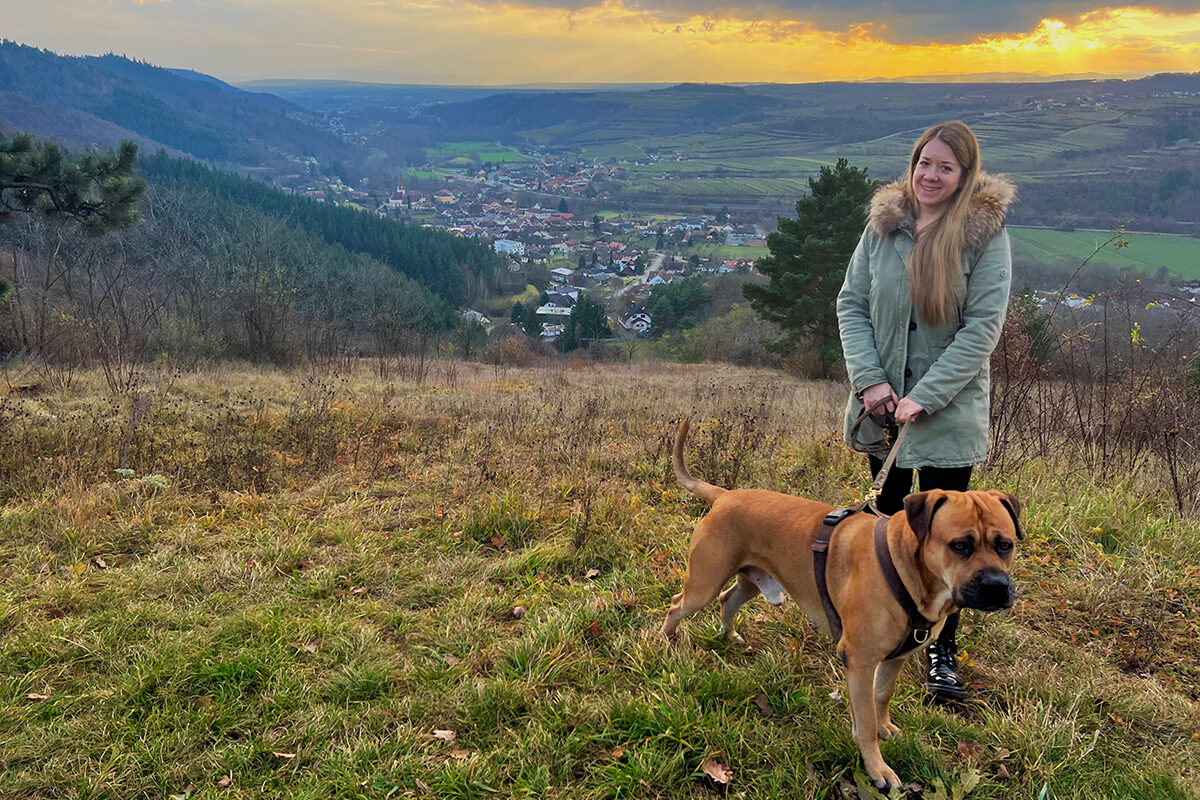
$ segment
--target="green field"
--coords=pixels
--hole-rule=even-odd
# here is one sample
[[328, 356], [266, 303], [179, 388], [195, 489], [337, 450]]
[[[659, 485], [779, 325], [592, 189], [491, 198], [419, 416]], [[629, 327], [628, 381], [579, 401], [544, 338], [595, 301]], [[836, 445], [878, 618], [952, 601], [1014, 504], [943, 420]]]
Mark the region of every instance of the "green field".
[[[1122, 238], [1129, 244], [1123, 247], [1107, 246], [1094, 255], [1093, 262], [1120, 268], [1130, 268], [1148, 274], [1153, 274], [1165, 266], [1172, 275], [1189, 280], [1200, 279], [1200, 239], [1187, 236], [1130, 232]], [[1009, 231], [1015, 256], [1022, 256], [1046, 264], [1072, 263], [1077, 264], [1092, 254], [1096, 248], [1110, 239], [1112, 234], [1100, 231], [1075, 231], [1069, 232], [1041, 229], [1010, 227]]]
[[686, 251], [688, 255], [697, 255], [704, 259], [714, 255], [723, 260], [730, 260], [744, 258], [757, 259], [768, 255], [770, 250], [766, 247], [756, 247], [721, 245], [710, 242], [701, 242], [690, 246]]
[[491, 142], [471, 141], [451, 141], [438, 143], [437, 146], [425, 148], [426, 156], [432, 161], [462, 165], [466, 163], [504, 163], [525, 162], [533, 159], [520, 153]]

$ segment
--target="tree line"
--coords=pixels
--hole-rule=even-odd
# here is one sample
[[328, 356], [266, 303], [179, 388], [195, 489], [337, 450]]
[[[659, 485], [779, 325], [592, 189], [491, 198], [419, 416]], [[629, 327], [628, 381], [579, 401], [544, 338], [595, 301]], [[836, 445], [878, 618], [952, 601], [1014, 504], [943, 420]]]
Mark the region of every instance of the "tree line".
[[[66, 380], [75, 368], [100, 363], [116, 390], [128, 386], [142, 364], [159, 357], [182, 363], [229, 357], [278, 362], [351, 353], [391, 354], [421, 350], [429, 340], [456, 327], [460, 322], [452, 301], [389, 263], [329, 240], [278, 212], [287, 208], [311, 211], [302, 203], [263, 202], [264, 209], [246, 205], [258, 196], [247, 181], [175, 161], [176, 179], [143, 181], [131, 172], [136, 148], [124, 146], [119, 154], [70, 161], [55, 147], [36, 144], [30, 137], [0, 138], [0, 196], [8, 213], [0, 229], [0, 351], [9, 356], [23, 355]], [[404, 230], [395, 240], [420, 254], [419, 266], [427, 271], [461, 275], [471, 251], [445, 233], [412, 230], [356, 212], [322, 209], [299, 218], [328, 235], [337, 218], [356, 223], [361, 218]], [[346, 239], [375, 227], [349, 224]], [[172, 166], [170, 160], [158, 160], [160, 171]], [[210, 181], [186, 180], [192, 172]]]
[[239, 206], [254, 208], [285, 220], [291, 225], [314, 234], [327, 243], [372, 256], [404, 275], [422, 284], [451, 304], [462, 304], [471, 281], [487, 281], [502, 264], [502, 259], [487, 246], [474, 240], [454, 237], [443, 232], [408, 226], [351, 208], [316, 202], [306, 197], [286, 194], [265, 184], [189, 160], [172, 158], [162, 152], [142, 160], [139, 168], [149, 179], [165, 185], [178, 185], [189, 191], [200, 190]]

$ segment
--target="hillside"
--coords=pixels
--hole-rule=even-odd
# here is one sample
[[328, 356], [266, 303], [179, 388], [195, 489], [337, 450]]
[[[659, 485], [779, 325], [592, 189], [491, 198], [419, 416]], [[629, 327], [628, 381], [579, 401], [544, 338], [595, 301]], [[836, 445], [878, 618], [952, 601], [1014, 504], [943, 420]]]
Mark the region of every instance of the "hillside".
[[123, 137], [135, 140], [146, 154], [162, 148], [203, 160], [240, 168], [285, 162], [289, 156], [308, 154], [327, 158], [346, 157], [349, 147], [341, 138], [315, 126], [319, 116], [275, 96], [242, 90], [198, 73], [164, 69], [116, 55], [67, 57], [8, 41], [0, 43], [0, 124], [0, 129], [29, 131], [40, 137], [55, 139], [78, 151], [96, 145], [105, 148], [114, 147]]
[[[750, 646], [725, 642], [714, 606], [687, 620], [675, 647], [657, 637], [665, 609], [680, 583], [690, 533], [705, 508], [673, 479], [667, 451], [678, 418], [694, 418], [687, 458], [694, 474], [720, 484], [785, 490], [835, 503], [852, 501], [870, 485], [865, 463], [833, 440], [845, 387], [759, 371], [704, 366], [517, 369], [438, 361], [425, 382], [378, 378], [368, 369], [333, 372], [220, 368], [181, 375], [163, 369], [134, 403], [112, 401], [96, 372], [83, 373], [70, 390], [8, 395], [0, 406], [0, 676], [0, 740], [5, 741], [0, 791], [4, 797], [385, 798], [389, 797], [714, 798], [723, 794], [700, 770], [708, 758], [732, 769], [731, 798], [878, 798], [854, 786], [859, 769], [835, 648], [789, 603], [778, 609], [755, 599], [743, 611], [739, 627]], [[1101, 800], [1186, 800], [1200, 778], [1197, 606], [1200, 596], [1200, 544], [1194, 523], [1174, 512], [1154, 464], [1110, 481], [1052, 455], [1005, 474], [983, 472], [976, 485], [1013, 491], [1025, 508], [1014, 572], [1020, 598], [1010, 613], [966, 613], [960, 638], [974, 701], [956, 710], [925, 704], [915, 666], [904, 667], [893, 709], [904, 734], [882, 750], [917, 798]]]
[[[1014, 210], [1014, 222], [1034, 225], [1103, 227], [1125, 224], [1134, 229], [1195, 233], [1200, 205], [1200, 74], [1155, 76], [1138, 80], [1062, 81], [1034, 84], [900, 84], [702, 85], [547, 93], [506, 91], [479, 98], [475, 89], [455, 103], [446, 96], [357, 87], [353, 94], [330, 88], [343, 103], [340, 119], [371, 136], [419, 132], [438, 141], [490, 141], [536, 157], [556, 155], [619, 166], [623, 174], [603, 187], [611, 208], [673, 212], [725, 206], [766, 217], [786, 212], [818, 169], [844, 156], [882, 180], [901, 173], [912, 142], [927, 125], [955, 117], [969, 122], [980, 136], [987, 170], [1011, 173], [1021, 187], [1021, 201]], [[323, 103], [321, 89], [309, 88], [306, 102]]]

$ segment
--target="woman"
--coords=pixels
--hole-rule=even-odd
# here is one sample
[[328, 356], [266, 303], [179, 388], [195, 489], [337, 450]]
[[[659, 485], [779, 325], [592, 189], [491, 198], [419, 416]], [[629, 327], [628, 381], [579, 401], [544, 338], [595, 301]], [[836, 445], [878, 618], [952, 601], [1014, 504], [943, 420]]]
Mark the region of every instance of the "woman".
[[[851, 446], [850, 427], [863, 408], [881, 401], [899, 423], [912, 422], [876, 505], [883, 514], [899, 511], [912, 486], [912, 470], [916, 468], [921, 492], [931, 489], [967, 490], [972, 467], [983, 461], [987, 453], [989, 412], [989, 358], [999, 338], [1009, 300], [1012, 257], [1003, 218], [1016, 190], [1006, 179], [981, 172], [977, 138], [965, 123], [954, 121], [929, 128], [914, 145], [905, 177], [878, 190], [869, 207], [868, 224], [851, 259], [837, 303], [841, 339], [852, 392], [846, 411], [846, 439]], [[967, 693], [957, 670], [957, 613], [951, 616], [938, 639], [929, 648], [928, 690], [938, 699], [964, 699]], [[868, 420], [859, 431], [860, 441], [882, 440], [884, 432]], [[870, 455], [871, 474], [877, 474], [883, 461]]]

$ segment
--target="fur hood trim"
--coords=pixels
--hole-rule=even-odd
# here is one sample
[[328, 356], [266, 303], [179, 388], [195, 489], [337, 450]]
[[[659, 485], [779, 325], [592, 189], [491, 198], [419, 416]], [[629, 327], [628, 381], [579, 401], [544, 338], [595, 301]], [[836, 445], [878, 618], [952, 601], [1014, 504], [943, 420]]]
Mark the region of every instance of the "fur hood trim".
[[[965, 240], [968, 249], [978, 249], [991, 239], [1004, 225], [1006, 212], [1016, 195], [1016, 187], [1003, 175], [997, 175], [981, 172], [978, 177], [976, 188], [965, 221]], [[901, 228], [913, 229], [914, 218], [904, 194], [904, 179], [901, 178], [878, 189], [870, 202], [868, 214], [868, 227], [880, 237], [884, 237]]]

